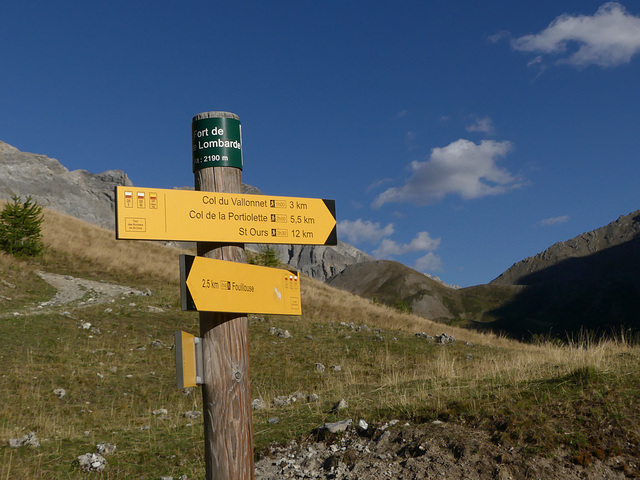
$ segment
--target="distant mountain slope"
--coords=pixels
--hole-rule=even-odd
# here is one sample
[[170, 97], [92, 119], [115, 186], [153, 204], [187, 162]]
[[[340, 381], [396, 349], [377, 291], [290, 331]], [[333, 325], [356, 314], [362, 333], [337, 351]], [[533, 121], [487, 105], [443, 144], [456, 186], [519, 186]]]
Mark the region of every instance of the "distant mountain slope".
[[519, 338], [529, 338], [534, 335], [569, 337], [583, 329], [609, 334], [628, 328], [640, 332], [640, 210], [619, 218], [606, 226], [554, 245], [541, 253], [517, 263], [489, 284], [459, 289], [451, 288], [396, 262], [386, 261], [375, 261], [349, 266], [328, 281], [330, 285], [394, 306], [409, 306], [415, 314], [448, 323], [454, 322], [482, 329], [489, 329]]
[[393, 306], [400, 306], [405, 305], [411, 308], [413, 313], [432, 319], [438, 318], [443, 319], [452, 318], [452, 314], [443, 302], [455, 295], [455, 290], [451, 289], [419, 272], [394, 261], [384, 260], [378, 260], [348, 266], [340, 273], [327, 280], [328, 285]]
[[524, 285], [522, 291], [509, 302], [490, 313], [496, 320], [491, 327], [518, 337], [528, 337], [534, 334], [570, 335], [582, 328], [607, 333], [618, 332], [623, 328], [640, 329], [640, 211], [634, 211], [601, 228], [585, 233], [565, 242], [558, 243], [541, 253], [517, 263], [493, 281], [491, 285]]
[[345, 270], [326, 281], [330, 285], [363, 297], [375, 300], [393, 307], [408, 308], [415, 314], [429, 319], [447, 323], [453, 322], [468, 325], [478, 322], [491, 322], [494, 317], [486, 317], [486, 313], [502, 305], [511, 298], [521, 288], [508, 285], [482, 285], [465, 288], [451, 286], [394, 261], [378, 260], [346, 266]]
[[[134, 186], [125, 172], [118, 170], [110, 170], [97, 174], [92, 174], [84, 170], [69, 171], [58, 160], [42, 155], [24, 152], [0, 140], [0, 199], [10, 199], [14, 194], [24, 197], [30, 195], [41, 205], [113, 231], [115, 222], [114, 193], [115, 186], [120, 185]], [[315, 279], [323, 281], [342, 270], [346, 266], [354, 263], [374, 260], [371, 256], [342, 241], [336, 246], [325, 247], [292, 245], [276, 245], [281, 261], [306, 274]], [[243, 183], [242, 192], [248, 194], [261, 194], [261, 190]], [[257, 250], [258, 246], [248, 246], [249, 249]]]

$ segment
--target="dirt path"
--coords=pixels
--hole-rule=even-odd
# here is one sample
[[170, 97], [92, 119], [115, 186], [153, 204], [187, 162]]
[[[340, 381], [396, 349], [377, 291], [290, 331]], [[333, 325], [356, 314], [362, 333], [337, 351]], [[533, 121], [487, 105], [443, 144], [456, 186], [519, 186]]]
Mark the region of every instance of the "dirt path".
[[138, 296], [151, 295], [150, 291], [144, 292], [130, 287], [103, 282], [88, 280], [67, 275], [61, 275], [43, 272], [36, 272], [39, 277], [56, 289], [56, 294], [49, 300], [36, 305], [28, 306], [16, 311], [0, 315], [0, 318], [4, 318], [24, 314], [28, 315], [49, 313], [57, 308], [72, 306], [77, 308], [109, 302], [117, 297], [128, 296]]
[[67, 275], [63, 275], [41, 272], [37, 272], [38, 276], [58, 290], [56, 294], [51, 300], [40, 304], [41, 307], [45, 307], [65, 305], [86, 298], [83, 302], [93, 304], [105, 303], [115, 297], [123, 295], [146, 295], [147, 293], [125, 286], [83, 279]]

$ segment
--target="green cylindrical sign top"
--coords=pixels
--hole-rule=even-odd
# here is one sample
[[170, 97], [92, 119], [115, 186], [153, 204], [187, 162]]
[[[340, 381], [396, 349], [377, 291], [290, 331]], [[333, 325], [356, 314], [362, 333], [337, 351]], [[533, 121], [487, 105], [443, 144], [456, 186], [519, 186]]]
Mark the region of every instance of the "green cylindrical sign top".
[[192, 124], [192, 147], [193, 171], [209, 167], [235, 167], [243, 170], [241, 127], [240, 120], [236, 115], [225, 112], [208, 112], [194, 117]]

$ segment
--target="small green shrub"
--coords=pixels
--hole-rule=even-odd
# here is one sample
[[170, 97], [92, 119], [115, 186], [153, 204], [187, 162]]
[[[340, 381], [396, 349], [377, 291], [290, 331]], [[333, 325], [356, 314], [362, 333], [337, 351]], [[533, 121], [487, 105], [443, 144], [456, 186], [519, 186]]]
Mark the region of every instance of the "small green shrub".
[[278, 251], [273, 247], [268, 245], [261, 248], [259, 253], [249, 259], [249, 263], [253, 264], [266, 266], [271, 267], [277, 267], [280, 265], [280, 261]]
[[0, 249], [9, 254], [19, 257], [33, 257], [41, 255], [44, 250], [44, 246], [41, 233], [41, 225], [43, 221], [42, 211], [42, 207], [29, 196], [22, 202], [19, 196], [13, 195], [12, 202], [8, 202], [0, 214]]

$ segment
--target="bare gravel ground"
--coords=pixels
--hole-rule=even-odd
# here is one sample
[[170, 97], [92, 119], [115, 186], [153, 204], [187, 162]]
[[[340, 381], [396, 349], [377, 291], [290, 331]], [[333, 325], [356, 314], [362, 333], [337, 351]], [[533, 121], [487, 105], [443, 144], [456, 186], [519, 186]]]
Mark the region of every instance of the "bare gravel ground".
[[634, 458], [611, 457], [604, 461], [595, 459], [587, 466], [576, 464], [566, 452], [549, 452], [543, 456], [528, 454], [525, 448], [507, 448], [493, 443], [487, 433], [448, 423], [436, 423], [421, 425], [400, 424], [387, 429], [371, 428], [366, 432], [357, 432], [355, 428], [340, 436], [328, 434], [322, 439], [317, 437], [301, 445], [294, 442], [285, 448], [274, 448], [256, 463], [256, 480], [297, 479], [375, 480], [382, 479], [456, 479], [479, 480], [537, 479], [542, 480], [559, 479], [574, 480], [619, 479], [638, 478], [638, 469]]

